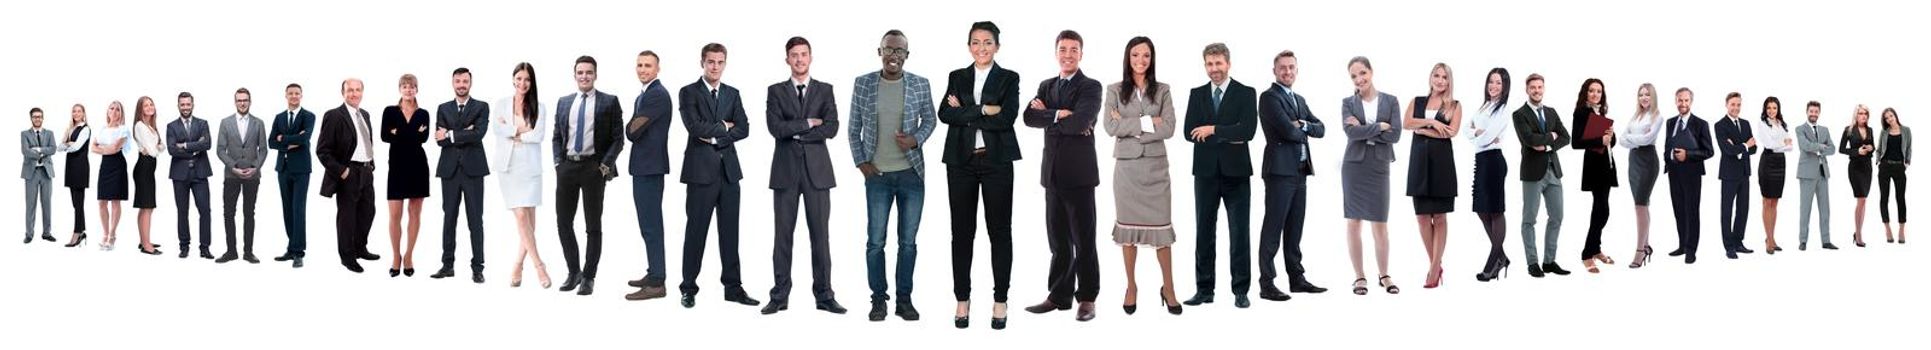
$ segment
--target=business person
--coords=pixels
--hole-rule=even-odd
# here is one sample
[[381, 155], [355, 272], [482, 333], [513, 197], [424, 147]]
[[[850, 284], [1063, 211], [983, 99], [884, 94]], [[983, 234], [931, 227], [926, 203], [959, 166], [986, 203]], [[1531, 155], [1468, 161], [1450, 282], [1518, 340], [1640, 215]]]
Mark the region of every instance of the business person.
[[[430, 172], [426, 154], [422, 147], [430, 138], [432, 122], [428, 111], [421, 108], [416, 98], [419, 86], [417, 77], [412, 74], [405, 74], [399, 79], [398, 86], [401, 97], [397, 104], [385, 107], [381, 118], [380, 141], [391, 144], [388, 148], [389, 169], [385, 183], [389, 224], [388, 228], [392, 250], [390, 277], [401, 275], [414, 276], [413, 254], [421, 224], [421, 208], [424, 198], [428, 197]], [[404, 225], [405, 212], [408, 221], [405, 241]]]
[[337, 254], [343, 267], [355, 274], [365, 271], [358, 260], [376, 261], [381, 257], [367, 251], [368, 237], [375, 216], [374, 195], [375, 146], [372, 140], [376, 131], [369, 121], [368, 113], [359, 106], [363, 96], [364, 84], [362, 80], [350, 78], [342, 82], [341, 88], [344, 104], [325, 112], [320, 133], [317, 137], [316, 157], [324, 167], [324, 176], [319, 191], [322, 196], [336, 199], [336, 223]]
[[1817, 212], [1820, 222], [1818, 228], [1823, 249], [1836, 251], [1837, 247], [1829, 239], [1830, 227], [1829, 184], [1828, 157], [1836, 152], [1829, 135], [1827, 128], [1818, 123], [1822, 109], [1820, 103], [1813, 100], [1806, 104], [1807, 121], [1796, 130], [1797, 147], [1800, 153], [1796, 176], [1799, 180], [1800, 222], [1799, 251], [1807, 250], [1813, 204], [1818, 208]]
[[939, 120], [949, 126], [942, 160], [947, 166], [947, 188], [950, 208], [953, 293], [957, 302], [953, 326], [962, 329], [968, 327], [974, 240], [978, 229], [974, 221], [982, 194], [985, 204], [985, 222], [990, 246], [993, 286], [992, 329], [1004, 329], [1007, 324], [1007, 302], [1012, 260], [1012, 222], [1013, 162], [1023, 158], [1012, 127], [1020, 111], [1018, 86], [1020, 78], [1018, 74], [997, 64], [994, 59], [1000, 47], [999, 28], [991, 21], [974, 22], [969, 31], [967, 48], [973, 60], [972, 65], [949, 73], [944, 103], [938, 111]]
[[[847, 133], [854, 162], [865, 179], [867, 222], [866, 257], [871, 303], [868, 320], [881, 322], [886, 316], [886, 303], [895, 295], [897, 299], [892, 313], [908, 321], [917, 321], [920, 315], [911, 300], [915, 262], [917, 257], [916, 241], [923, 210], [926, 173], [923, 160], [923, 145], [932, 133], [937, 123], [930, 83], [926, 78], [903, 70], [910, 55], [909, 40], [901, 30], [889, 30], [881, 37], [878, 52], [882, 66], [880, 70], [855, 78]], [[893, 294], [887, 294], [886, 263], [886, 234], [894, 205], [898, 211], [894, 282], [898, 285]]]
[[1655, 87], [1649, 83], [1644, 83], [1637, 89], [1637, 104], [1636, 113], [1626, 121], [1618, 132], [1618, 145], [1628, 150], [1628, 162], [1627, 175], [1636, 218], [1637, 238], [1636, 251], [1628, 267], [1633, 269], [1645, 266], [1653, 254], [1649, 239], [1651, 217], [1649, 208], [1653, 191], [1661, 169], [1657, 150], [1658, 138], [1664, 128], [1657, 105]]
[[211, 233], [211, 222], [208, 199], [209, 191], [207, 178], [214, 175], [206, 154], [214, 144], [207, 122], [194, 116], [194, 98], [188, 91], [177, 94], [177, 105], [181, 117], [167, 126], [166, 137], [170, 161], [169, 177], [173, 182], [173, 190], [177, 213], [177, 228], [180, 253], [177, 257], [185, 259], [189, 256], [190, 234], [190, 197], [199, 217], [199, 257], [212, 260], [216, 257], [209, 252]]
[[1907, 220], [1905, 187], [1906, 183], [1906, 170], [1910, 165], [1912, 142], [1910, 128], [1903, 125], [1895, 109], [1886, 107], [1881, 114], [1883, 132], [1878, 135], [1875, 155], [1879, 163], [1877, 178], [1880, 190], [1880, 213], [1886, 229], [1886, 243], [1893, 242], [1891, 222], [1892, 218], [1889, 208], [1892, 186], [1896, 187], [1897, 225], [1895, 243], [1905, 244], [1905, 224]]
[[629, 159], [629, 168], [632, 181], [632, 197], [647, 256], [646, 274], [641, 279], [629, 281], [628, 285], [640, 288], [637, 292], [624, 295], [626, 300], [645, 300], [661, 298], [667, 296], [665, 268], [664, 236], [665, 232], [663, 209], [665, 177], [669, 172], [668, 142], [673, 99], [658, 77], [661, 66], [660, 56], [646, 49], [636, 57], [636, 72], [643, 89], [633, 104], [631, 116], [625, 127], [625, 138], [632, 144]]
[[275, 168], [277, 172], [276, 184], [282, 205], [283, 228], [288, 238], [287, 248], [283, 254], [272, 259], [277, 262], [291, 261], [294, 268], [302, 268], [307, 244], [307, 192], [312, 166], [311, 138], [314, 134], [316, 115], [302, 107], [303, 87], [292, 83], [284, 88], [287, 110], [276, 115], [269, 132], [268, 141], [269, 148], [277, 151]]
[[1690, 112], [1694, 97], [1694, 92], [1685, 86], [1674, 93], [1678, 114], [1666, 122], [1664, 147], [1667, 153], [1663, 172], [1668, 175], [1673, 210], [1678, 238], [1678, 248], [1668, 254], [1673, 257], [1683, 256], [1686, 264], [1694, 264], [1700, 239], [1700, 218], [1702, 178], [1705, 173], [1704, 161], [1715, 155], [1707, 122]]
[[729, 53], [723, 45], [711, 42], [700, 49], [700, 62], [704, 72], [700, 80], [680, 88], [678, 105], [680, 118], [689, 135], [686, 145], [680, 182], [687, 185], [685, 238], [682, 257], [682, 281], [680, 285], [680, 305], [686, 308], [694, 307], [705, 247], [713, 215], [717, 218], [718, 251], [722, 269], [720, 282], [725, 289], [725, 301], [748, 306], [758, 306], [760, 302], [750, 297], [742, 287], [738, 246], [739, 230], [740, 181], [743, 176], [735, 145], [749, 136], [748, 120], [738, 90], [721, 82]]
[[[591, 56], [579, 56], [573, 68], [577, 93], [559, 99], [552, 139], [553, 158], [558, 174], [558, 231], [569, 273], [559, 291], [575, 291], [578, 296], [592, 295], [602, 249], [602, 214], [606, 183], [617, 176], [615, 162], [622, 150], [622, 108], [616, 96], [595, 90], [595, 84], [598, 74], [598, 63]], [[579, 203], [584, 210], [586, 247], [579, 252], [574, 224]], [[584, 259], [579, 263], [580, 252]]]
[[491, 174], [483, 144], [490, 126], [490, 105], [486, 102], [474, 100], [470, 94], [472, 74], [467, 68], [459, 67], [451, 73], [451, 84], [456, 99], [438, 105], [433, 138], [441, 149], [435, 177], [440, 178], [443, 191], [443, 222], [441, 267], [431, 278], [447, 278], [455, 276], [456, 224], [459, 217], [467, 219], [471, 256], [469, 264], [472, 282], [478, 284], [484, 283], [484, 242], [483, 203], [485, 195], [483, 178]]
[[1498, 67], [1490, 70], [1485, 76], [1484, 102], [1465, 126], [1475, 161], [1471, 195], [1471, 211], [1475, 212], [1482, 223], [1490, 243], [1490, 249], [1482, 270], [1475, 276], [1478, 281], [1486, 282], [1505, 277], [1510, 263], [1505, 251], [1506, 233], [1505, 215], [1506, 211], [1506, 195], [1507, 163], [1502, 151], [1502, 143], [1511, 123], [1506, 107], [1511, 90], [1511, 77], [1506, 69]]
[[1428, 272], [1423, 288], [1437, 288], [1442, 282], [1442, 256], [1445, 252], [1447, 229], [1447, 214], [1454, 211], [1454, 201], [1458, 194], [1452, 140], [1460, 131], [1462, 112], [1461, 104], [1453, 96], [1453, 72], [1445, 63], [1438, 63], [1431, 69], [1429, 80], [1429, 93], [1414, 99], [1408, 106], [1402, 125], [1415, 134], [1411, 142], [1406, 192], [1412, 199], [1423, 246], [1428, 256]]
[[761, 314], [771, 314], [787, 309], [792, 282], [791, 273], [794, 235], [798, 220], [799, 203], [802, 199], [811, 254], [813, 282], [811, 286], [816, 309], [838, 314], [848, 311], [835, 300], [831, 285], [831, 260], [829, 239], [830, 191], [836, 184], [825, 141], [837, 136], [838, 128], [837, 107], [832, 85], [811, 78], [812, 46], [804, 37], [792, 37], [785, 42], [786, 62], [790, 74], [788, 79], [769, 86], [766, 92], [766, 124], [776, 143], [771, 163], [769, 187], [774, 191], [775, 233], [773, 243], [773, 268], [774, 280], [769, 303], [761, 310]]
[[[1314, 175], [1311, 140], [1325, 137], [1325, 124], [1312, 113], [1304, 97], [1292, 89], [1298, 75], [1298, 60], [1293, 51], [1284, 50], [1273, 57], [1274, 84], [1260, 94], [1257, 108], [1258, 120], [1266, 142], [1263, 155], [1261, 175], [1265, 189], [1259, 267], [1260, 299], [1272, 301], [1285, 301], [1292, 298], [1276, 286], [1274, 256], [1284, 254], [1283, 266], [1288, 274], [1288, 293], [1321, 293], [1327, 290], [1307, 281], [1300, 243], [1303, 239], [1307, 206], [1307, 177]], [[1138, 187], [1143, 181], [1116, 186], [1116, 193], [1123, 187]], [[1162, 166], [1159, 176], [1166, 174]]]
[[243, 219], [243, 239], [242, 260], [252, 264], [260, 262], [254, 255], [255, 210], [260, 181], [260, 167], [267, 159], [268, 153], [266, 132], [267, 124], [251, 114], [252, 94], [243, 87], [233, 94], [236, 113], [220, 121], [217, 155], [224, 165], [223, 204], [224, 231], [228, 250], [215, 262], [225, 263], [236, 259], [236, 233], [235, 216], [239, 198]]
[[89, 124], [85, 108], [79, 103], [70, 108], [70, 125], [63, 133], [63, 137], [57, 151], [65, 154], [65, 179], [62, 185], [69, 190], [74, 228], [72, 238], [64, 247], [77, 247], [86, 241], [85, 193], [91, 182], [89, 152], [83, 152], [90, 149], [93, 131]]
[[1853, 243], [1860, 248], [1866, 246], [1861, 236], [1865, 214], [1866, 202], [1870, 189], [1874, 172], [1873, 162], [1875, 147], [1875, 135], [1869, 125], [1870, 110], [1863, 104], [1855, 107], [1851, 124], [1846, 127], [1839, 143], [1839, 152], [1849, 157], [1847, 164], [1847, 177], [1857, 203], [1854, 212], [1854, 230]]
[[43, 129], [44, 113], [40, 108], [31, 108], [30, 113], [31, 128], [21, 131], [22, 170], [21, 176], [25, 183], [26, 210], [25, 215], [26, 232], [23, 244], [31, 243], [35, 229], [34, 222], [34, 215], [37, 210], [40, 214], [41, 239], [52, 243], [56, 240], [51, 234], [51, 195], [53, 178], [55, 174], [52, 157], [59, 148], [51, 131]]
[[97, 198], [99, 202], [99, 210], [104, 234], [99, 246], [102, 251], [112, 250], [117, 237], [118, 227], [122, 211], [121, 203], [128, 199], [128, 174], [124, 152], [131, 149], [129, 129], [126, 121], [123, 106], [119, 101], [114, 101], [107, 107], [107, 123], [93, 139], [89, 146], [90, 152], [101, 156], [101, 167], [98, 182]]
[[521, 286], [525, 258], [532, 261], [541, 288], [550, 288], [551, 280], [535, 242], [536, 207], [541, 205], [543, 194], [543, 173], [550, 170], [543, 163], [542, 143], [548, 126], [549, 113], [540, 102], [533, 67], [528, 63], [519, 63], [513, 68], [512, 77], [513, 94], [495, 105], [491, 121], [497, 131], [494, 135], [497, 153], [489, 159], [492, 172], [498, 179], [504, 204], [514, 216], [519, 237], [519, 252], [510, 276], [510, 287]]
[[144, 96], [137, 100], [135, 120], [131, 133], [131, 141], [139, 152], [131, 175], [134, 185], [133, 206], [137, 212], [137, 228], [140, 238], [140, 249], [142, 253], [150, 255], [159, 255], [163, 253], [151, 242], [151, 232], [152, 214], [157, 205], [155, 175], [157, 159], [164, 151], [161, 134], [156, 126], [157, 112], [155, 102], [151, 97]]
[[1123, 58], [1122, 81], [1106, 86], [1104, 107], [1107, 111], [1103, 124], [1108, 135], [1115, 138], [1113, 150], [1114, 162], [1113, 182], [1116, 216], [1116, 224], [1112, 231], [1113, 242], [1121, 246], [1126, 269], [1127, 286], [1122, 309], [1131, 316], [1137, 309], [1138, 292], [1136, 262], [1141, 246], [1154, 249], [1161, 274], [1160, 301], [1170, 314], [1179, 314], [1183, 310], [1173, 284], [1172, 246], [1177, 240], [1172, 221], [1172, 192], [1166, 140], [1172, 137], [1177, 124], [1170, 86], [1156, 79], [1156, 51], [1153, 43], [1147, 36], [1129, 39]]
[[1042, 302], [1025, 310], [1036, 314], [1069, 309], [1077, 302], [1076, 320], [1084, 322], [1096, 318], [1094, 302], [1098, 295], [1100, 282], [1097, 258], [1094, 190], [1099, 183], [1093, 131], [1102, 101], [1101, 83], [1084, 75], [1079, 65], [1083, 57], [1083, 37], [1074, 31], [1064, 29], [1055, 40], [1055, 54], [1059, 74], [1042, 82], [1023, 113], [1024, 123], [1029, 127], [1043, 129], [1044, 135], [1040, 183], [1045, 188], [1046, 232], [1049, 248], [1052, 252], [1047, 283], [1050, 295]]
[[1755, 252], [1742, 245], [1744, 230], [1747, 225], [1748, 205], [1746, 200], [1749, 184], [1750, 156], [1758, 152], [1758, 142], [1750, 122], [1740, 117], [1741, 95], [1733, 92], [1726, 96], [1727, 115], [1716, 123], [1714, 133], [1719, 151], [1719, 177], [1721, 189], [1719, 218], [1726, 257], [1736, 259], [1738, 254], [1747, 254]]
[[1250, 271], [1254, 265], [1250, 260], [1251, 249], [1249, 245], [1251, 163], [1246, 142], [1251, 140], [1257, 128], [1257, 97], [1254, 89], [1232, 79], [1229, 73], [1231, 67], [1229, 50], [1223, 43], [1207, 45], [1202, 55], [1209, 83], [1191, 90], [1184, 124], [1188, 141], [1193, 143], [1196, 206], [1196, 295], [1182, 303], [1191, 307], [1212, 302], [1215, 282], [1216, 216], [1222, 203], [1227, 207], [1230, 276], [1236, 307], [1247, 308], [1251, 304], [1246, 295], [1251, 282]]
[[[1523, 160], [1520, 175], [1523, 185], [1522, 206], [1524, 210], [1521, 232], [1528, 272], [1531, 277], [1542, 278], [1545, 274], [1568, 275], [1569, 271], [1562, 269], [1556, 262], [1557, 243], [1564, 212], [1564, 205], [1561, 180], [1563, 176], [1558, 150], [1571, 144], [1570, 130], [1564, 126], [1556, 109], [1542, 104], [1546, 81], [1542, 75], [1533, 73], [1524, 81], [1529, 100], [1512, 114], [1512, 118]], [[1546, 219], [1542, 260], [1538, 260], [1535, 229], [1535, 217], [1545, 205], [1548, 212]]]
[[[1612, 120], [1608, 119], [1605, 84], [1599, 79], [1589, 78], [1581, 85], [1572, 118], [1572, 147], [1583, 151], [1582, 191], [1591, 193], [1592, 202], [1590, 222], [1581, 256], [1584, 267], [1589, 273], [1600, 273], [1597, 262], [1608, 265], [1615, 264], [1612, 258], [1601, 252], [1601, 232], [1608, 222], [1610, 214], [1609, 199], [1613, 189], [1619, 186], [1616, 176], [1616, 164], [1610, 151], [1615, 145], [1616, 135]], [[1591, 128], [1602, 128], [1602, 133], [1590, 133]], [[1612, 125], [1593, 125], [1596, 123], [1607, 123]]]
[[1355, 90], [1354, 94], [1342, 100], [1343, 130], [1348, 139], [1342, 165], [1342, 190], [1344, 194], [1344, 216], [1347, 220], [1349, 253], [1356, 279], [1352, 285], [1352, 292], [1357, 295], [1367, 295], [1368, 291], [1363, 264], [1363, 250], [1361, 232], [1363, 221], [1369, 222], [1373, 230], [1377, 268], [1379, 273], [1378, 284], [1387, 294], [1398, 294], [1400, 290], [1388, 273], [1388, 248], [1386, 222], [1389, 209], [1389, 164], [1396, 160], [1392, 144], [1400, 141], [1400, 132], [1403, 128], [1399, 102], [1391, 95], [1377, 90], [1373, 82], [1373, 69], [1369, 58], [1358, 56], [1349, 60], [1347, 67]]
[[1786, 176], [1785, 155], [1795, 150], [1795, 141], [1792, 137], [1782, 114], [1780, 101], [1775, 96], [1766, 98], [1762, 106], [1760, 123], [1756, 125], [1755, 134], [1762, 139], [1759, 144], [1764, 147], [1758, 169], [1758, 178], [1763, 204], [1763, 219], [1765, 234], [1765, 253], [1773, 255], [1783, 249], [1776, 242], [1775, 235], [1778, 202], [1782, 196]]

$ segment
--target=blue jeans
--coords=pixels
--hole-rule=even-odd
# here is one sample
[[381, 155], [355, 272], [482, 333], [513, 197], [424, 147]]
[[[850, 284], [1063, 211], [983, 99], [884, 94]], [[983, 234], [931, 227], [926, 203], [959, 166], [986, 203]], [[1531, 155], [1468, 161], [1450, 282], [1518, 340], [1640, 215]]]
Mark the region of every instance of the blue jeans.
[[908, 302], [913, 289], [913, 274], [917, 252], [916, 237], [922, 214], [924, 187], [923, 179], [916, 171], [909, 169], [883, 174], [865, 179], [868, 221], [866, 247], [865, 251], [868, 270], [868, 279], [873, 301], [889, 300], [886, 291], [888, 285], [885, 275], [885, 240], [890, 211], [895, 201], [899, 211], [897, 265], [896, 277], [898, 285], [896, 293], [900, 301]]

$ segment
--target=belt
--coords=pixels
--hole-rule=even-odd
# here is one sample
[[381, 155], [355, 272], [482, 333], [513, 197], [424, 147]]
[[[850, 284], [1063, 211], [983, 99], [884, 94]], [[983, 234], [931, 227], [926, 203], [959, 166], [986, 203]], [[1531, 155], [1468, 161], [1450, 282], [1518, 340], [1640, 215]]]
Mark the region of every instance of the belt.
[[568, 155], [564, 157], [564, 160], [572, 162], [584, 162], [597, 161], [601, 159], [594, 155]]

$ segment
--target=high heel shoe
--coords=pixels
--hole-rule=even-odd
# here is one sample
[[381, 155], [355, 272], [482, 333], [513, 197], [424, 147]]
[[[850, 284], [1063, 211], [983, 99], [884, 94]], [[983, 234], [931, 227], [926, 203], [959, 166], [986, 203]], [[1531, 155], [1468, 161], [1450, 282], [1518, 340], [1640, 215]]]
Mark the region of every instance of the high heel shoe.
[[1430, 280], [1424, 284], [1424, 289], [1433, 289], [1439, 287], [1442, 282], [1441, 275], [1443, 271], [1441, 268], [1434, 268], [1430, 274]]
[[1385, 292], [1389, 294], [1400, 294], [1400, 287], [1396, 286], [1392, 278], [1386, 274], [1378, 278], [1378, 284], [1383, 287]]
[[1165, 307], [1170, 314], [1175, 315], [1181, 315], [1183, 312], [1183, 304], [1177, 299], [1177, 295], [1170, 285], [1168, 286], [1163, 286], [1161, 300], [1163, 307]]
[[1595, 265], [1596, 259], [1592, 258], [1587, 259], [1583, 259], [1582, 261], [1586, 271], [1593, 274], [1600, 273], [1599, 268]]
[[1128, 315], [1134, 314], [1137, 310], [1137, 286], [1129, 286], [1126, 290], [1126, 296], [1122, 299], [1134, 299], [1134, 303], [1123, 303], [1122, 308], [1124, 313]]
[[523, 264], [519, 263], [513, 268], [511, 277], [509, 285], [513, 288], [520, 287], [521, 282], [522, 280]]
[[390, 277], [396, 277], [400, 275], [401, 270], [394, 268], [392, 268], [388, 270]]
[[1364, 296], [1368, 294], [1368, 289], [1366, 286], [1367, 280], [1364, 278], [1357, 278], [1357, 280], [1353, 282], [1353, 293], [1357, 295]]
[[1632, 269], [1636, 269], [1644, 267], [1648, 261], [1653, 251], [1649, 246], [1645, 246], [1638, 249], [1636, 255], [1629, 266]]
[[1605, 254], [1599, 253], [1594, 258], [1604, 265], [1612, 265], [1616, 264], [1613, 258]]
[[534, 266], [537, 270], [539, 285], [542, 289], [549, 289], [552, 285], [552, 281], [547, 272], [547, 267], [543, 264], [539, 263]]
[[967, 310], [958, 312], [957, 313], [954, 318], [954, 326], [958, 329], [965, 329], [969, 328], [970, 321], [969, 314], [969, 303], [965, 302], [961, 302], [961, 305]]
[[69, 248], [76, 247], [84, 243], [88, 235], [84, 232], [78, 232], [76, 237], [73, 241], [63, 246]]
[[404, 275], [412, 278], [416, 270], [415, 269], [411, 267], [412, 268], [407, 268], [403, 269], [403, 273]]
[[991, 321], [991, 328], [995, 330], [1004, 330], [1007, 326], [1008, 318], [1003, 316], [998, 315], [1003, 311], [1008, 310], [1005, 303], [994, 303], [994, 316]]

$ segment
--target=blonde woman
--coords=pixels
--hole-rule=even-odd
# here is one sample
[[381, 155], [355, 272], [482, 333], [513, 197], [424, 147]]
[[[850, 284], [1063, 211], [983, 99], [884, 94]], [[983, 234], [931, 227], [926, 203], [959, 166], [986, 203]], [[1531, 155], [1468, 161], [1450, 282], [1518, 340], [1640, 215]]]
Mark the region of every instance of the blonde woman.
[[1650, 211], [1650, 199], [1660, 174], [1661, 166], [1656, 144], [1663, 128], [1663, 121], [1656, 106], [1656, 95], [1654, 85], [1645, 82], [1638, 88], [1636, 113], [1624, 123], [1620, 133], [1622, 137], [1618, 145], [1629, 150], [1627, 176], [1630, 183], [1629, 189], [1633, 198], [1637, 230], [1636, 252], [1629, 265], [1632, 269], [1644, 267], [1654, 252], [1649, 243]]
[[1454, 211], [1454, 202], [1457, 195], [1457, 178], [1454, 161], [1453, 138], [1458, 135], [1462, 118], [1462, 112], [1458, 101], [1453, 98], [1453, 72], [1445, 63], [1436, 63], [1429, 74], [1429, 94], [1414, 99], [1403, 114], [1409, 116], [1401, 124], [1416, 135], [1411, 143], [1406, 194], [1412, 198], [1423, 246], [1428, 256], [1428, 270], [1423, 288], [1437, 288], [1442, 281], [1442, 257], [1446, 244], [1447, 214]]
[[162, 137], [157, 126], [157, 112], [155, 102], [152, 98], [144, 96], [137, 100], [135, 115], [135, 122], [132, 128], [131, 137], [138, 154], [131, 176], [134, 187], [133, 206], [137, 211], [137, 229], [140, 240], [139, 248], [143, 254], [158, 255], [162, 254], [150, 240], [152, 215], [157, 205], [155, 174], [159, 156], [165, 152], [162, 143]]
[[[412, 74], [404, 74], [398, 83], [402, 97], [397, 105], [387, 107], [383, 110], [380, 132], [381, 142], [390, 143], [387, 193], [390, 222], [389, 227], [393, 255], [390, 277], [395, 277], [399, 274], [413, 276], [413, 252], [420, 229], [422, 202], [430, 194], [429, 181], [430, 175], [427, 158], [422, 145], [429, 140], [431, 123], [429, 112], [418, 105], [417, 98], [418, 80]], [[405, 209], [408, 221], [406, 247], [403, 240], [402, 224]]]
[[122, 210], [121, 203], [128, 199], [128, 177], [126, 159], [123, 154], [127, 147], [130, 134], [125, 122], [123, 106], [118, 100], [108, 105], [107, 124], [93, 140], [90, 148], [92, 153], [100, 155], [101, 159], [97, 196], [104, 235], [99, 246], [104, 251], [112, 250], [116, 239], [116, 233]]

